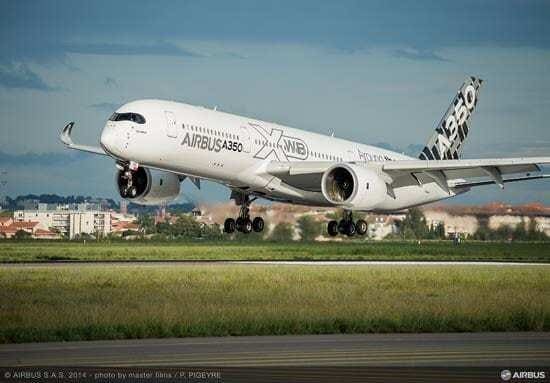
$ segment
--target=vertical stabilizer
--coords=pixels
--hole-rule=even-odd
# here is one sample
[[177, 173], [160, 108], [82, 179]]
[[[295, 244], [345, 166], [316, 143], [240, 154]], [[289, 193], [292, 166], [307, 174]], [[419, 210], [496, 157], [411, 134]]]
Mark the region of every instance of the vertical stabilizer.
[[471, 117], [477, 105], [479, 90], [484, 80], [469, 76], [461, 87], [447, 111], [437, 126], [436, 130], [419, 156], [421, 160], [444, 160], [459, 159], [462, 153], [464, 143], [468, 135]]

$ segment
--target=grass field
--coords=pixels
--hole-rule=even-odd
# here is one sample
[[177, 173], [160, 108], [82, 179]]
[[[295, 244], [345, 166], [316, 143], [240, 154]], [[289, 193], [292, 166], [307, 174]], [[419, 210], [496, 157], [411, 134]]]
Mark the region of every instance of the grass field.
[[133, 266], [71, 266], [50, 268], [30, 267], [0, 267], [0, 343], [39, 341], [198, 336], [394, 332], [534, 331], [550, 331], [550, 272], [547, 266], [500, 267], [494, 266], [467, 267], [425, 266], [322, 267], [318, 266], [252, 266], [215, 264], [174, 267], [162, 266], [137, 267]]
[[319, 243], [246, 243], [224, 242], [214, 243], [180, 242], [154, 243], [148, 242], [89, 242], [85, 244], [78, 242], [44, 242], [38, 241], [26, 242], [0, 241], [0, 262], [48, 261], [55, 260], [403, 260], [410, 261], [414, 260], [433, 261], [443, 260], [454, 261], [493, 261], [538, 262], [550, 263], [550, 243], [498, 243], [468, 242], [455, 247], [450, 241], [440, 242], [424, 242], [420, 244], [413, 242], [361, 242], [341, 243], [337, 242]]

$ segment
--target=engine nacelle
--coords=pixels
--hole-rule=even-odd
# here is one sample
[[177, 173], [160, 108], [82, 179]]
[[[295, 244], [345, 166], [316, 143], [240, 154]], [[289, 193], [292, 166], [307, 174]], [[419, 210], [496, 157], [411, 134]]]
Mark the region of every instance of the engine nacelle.
[[140, 167], [134, 171], [127, 169], [117, 171], [116, 177], [117, 186], [121, 197], [138, 204], [147, 205], [156, 205], [169, 202], [177, 198], [180, 191], [180, 180], [179, 176], [173, 173]]
[[375, 209], [379, 205], [387, 199], [387, 187], [385, 183], [375, 171], [358, 165], [350, 164], [338, 164], [328, 169], [324, 174], [322, 178], [322, 192], [325, 198], [330, 202], [336, 205], [343, 205], [352, 210], [361, 210], [366, 211]]

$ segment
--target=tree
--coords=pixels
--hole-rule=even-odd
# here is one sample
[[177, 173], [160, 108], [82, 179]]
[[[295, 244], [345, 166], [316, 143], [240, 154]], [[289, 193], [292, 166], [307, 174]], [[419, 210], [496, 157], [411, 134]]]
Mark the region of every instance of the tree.
[[519, 223], [513, 231], [512, 236], [515, 241], [523, 241], [527, 240], [527, 231], [526, 231], [524, 222], [522, 221], [523, 222]]
[[168, 233], [173, 236], [187, 238], [193, 238], [200, 237], [202, 232], [201, 226], [193, 217], [186, 215], [180, 215], [174, 224], [168, 226]]
[[252, 231], [249, 233], [245, 233], [237, 232], [232, 235], [231, 238], [239, 241], [248, 242], [258, 242], [263, 240], [264, 238], [264, 232], [258, 232]]
[[219, 224], [214, 224], [212, 225], [204, 225], [202, 228], [202, 232], [201, 236], [207, 239], [221, 239], [223, 238], [223, 234], [221, 228]]
[[139, 234], [139, 232], [134, 230], [125, 230], [121, 233], [121, 237], [123, 238], [131, 236], [135, 236]]
[[318, 222], [312, 217], [308, 215], [303, 215], [298, 219], [297, 224], [298, 228], [300, 232], [302, 241], [313, 241], [316, 237], [320, 235], [322, 231], [322, 225]]
[[155, 232], [155, 224], [153, 216], [149, 214], [139, 214], [137, 222], [139, 227], [143, 230], [145, 234], [150, 234]]
[[294, 232], [292, 225], [288, 223], [278, 223], [280, 224], [276, 225], [271, 234], [270, 239], [276, 241], [288, 241], [292, 240], [293, 236], [293, 230]]
[[401, 235], [403, 239], [424, 239], [429, 237], [429, 229], [426, 223], [423, 213], [417, 208], [410, 208], [405, 218], [401, 223], [400, 227], [401, 231]]
[[483, 220], [484, 221], [480, 221], [479, 225], [476, 231], [473, 235], [472, 237], [474, 240], [487, 241], [493, 239], [493, 234], [492, 230], [488, 227], [487, 221]]
[[83, 232], [82, 233], [76, 234], [73, 239], [79, 241], [86, 241], [86, 240], [90, 241], [96, 239], [91, 235], [87, 233]]
[[545, 232], [541, 231], [538, 230], [537, 224], [535, 219], [533, 218], [532, 217], [529, 223], [526, 235], [526, 239], [530, 241], [547, 241], [549, 238], [546, 234]]
[[13, 237], [13, 239], [18, 240], [28, 239], [32, 237], [31, 233], [28, 232], [23, 230], [17, 230]]
[[501, 240], [508, 240], [513, 239], [513, 231], [511, 227], [507, 225], [502, 225], [495, 231], [495, 235], [496, 239]]
[[430, 233], [431, 231], [431, 236], [435, 239], [446, 239], [445, 227], [443, 223], [438, 223], [436, 226], [431, 228]]

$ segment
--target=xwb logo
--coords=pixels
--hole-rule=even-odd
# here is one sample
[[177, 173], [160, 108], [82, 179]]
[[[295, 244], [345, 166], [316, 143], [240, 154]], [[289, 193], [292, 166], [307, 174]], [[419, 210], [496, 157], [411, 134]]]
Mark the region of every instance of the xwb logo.
[[290, 157], [292, 159], [304, 160], [308, 158], [309, 152], [307, 145], [302, 139], [284, 135], [282, 129], [273, 128], [269, 129], [258, 124], [250, 123], [248, 124], [257, 131], [261, 137], [260, 143], [263, 145], [254, 157], [260, 159], [267, 159], [271, 158], [280, 161], [288, 161]]

